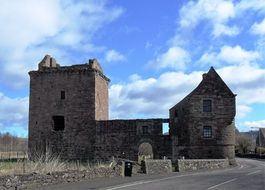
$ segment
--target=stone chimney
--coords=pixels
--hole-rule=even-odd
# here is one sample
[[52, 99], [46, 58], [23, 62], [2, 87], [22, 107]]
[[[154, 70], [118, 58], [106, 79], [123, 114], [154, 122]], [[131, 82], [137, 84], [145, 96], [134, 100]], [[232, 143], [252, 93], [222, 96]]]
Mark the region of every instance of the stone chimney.
[[45, 56], [42, 60], [38, 65], [38, 69], [41, 70], [43, 70], [45, 68], [57, 68], [61, 66], [55, 62], [57, 61], [52, 57], [49, 55], [45, 55]]
[[103, 73], [103, 71], [98, 61], [96, 60], [98, 59], [89, 59], [89, 67], [93, 69], [102, 73]]
[[206, 79], [207, 73], [203, 73], [202, 76], [203, 80]]

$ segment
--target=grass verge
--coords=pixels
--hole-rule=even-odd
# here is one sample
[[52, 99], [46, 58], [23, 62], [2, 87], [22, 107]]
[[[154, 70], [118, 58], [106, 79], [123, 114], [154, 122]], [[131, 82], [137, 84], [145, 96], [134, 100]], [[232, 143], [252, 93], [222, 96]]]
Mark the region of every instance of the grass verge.
[[0, 176], [7, 175], [23, 174], [28, 173], [36, 173], [45, 174], [54, 172], [71, 171], [80, 171], [89, 170], [93, 168], [108, 168], [112, 166], [111, 164], [105, 164], [101, 163], [93, 164], [86, 162], [87, 163], [77, 161], [75, 162], [69, 162], [61, 161], [60, 157], [58, 156], [54, 156], [48, 153], [48, 154], [40, 156], [39, 156], [37, 160], [33, 161], [27, 160], [29, 159], [24, 159], [10, 160], [0, 161]]

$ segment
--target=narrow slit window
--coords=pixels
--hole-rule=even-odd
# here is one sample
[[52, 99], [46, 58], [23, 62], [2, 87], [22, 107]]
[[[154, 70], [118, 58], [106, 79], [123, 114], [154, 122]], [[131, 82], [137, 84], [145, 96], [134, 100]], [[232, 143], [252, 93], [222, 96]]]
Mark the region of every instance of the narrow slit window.
[[63, 131], [65, 127], [64, 116], [53, 116], [53, 127], [55, 131]]
[[64, 100], [65, 98], [65, 91], [61, 91], [61, 99]]
[[212, 138], [212, 127], [210, 126], [204, 126], [203, 129], [203, 138]]
[[203, 100], [203, 112], [212, 112], [212, 100]]

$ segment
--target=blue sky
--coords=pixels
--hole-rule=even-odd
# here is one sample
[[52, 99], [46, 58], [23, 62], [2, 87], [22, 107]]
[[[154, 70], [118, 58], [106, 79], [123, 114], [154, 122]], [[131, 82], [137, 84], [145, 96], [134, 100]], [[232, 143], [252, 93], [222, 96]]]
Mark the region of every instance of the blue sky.
[[228, 85], [237, 96], [237, 108], [236, 125], [242, 132], [259, 127], [265, 127], [265, 0], [236, 0], [232, 1], [218, 0], [200, 0], [196, 1], [178, 0], [157, 1], [105, 0], [26, 0], [22, 1], [16, 0], [8, 1], [0, 0], [1, 5], [0, 10], [0, 70], [0, 132], [10, 132], [20, 136], [27, 136], [29, 82], [28, 71], [37, 69], [38, 64], [45, 54], [50, 54], [62, 65], [68, 65], [85, 63], [91, 58], [97, 58], [101, 64], [106, 75], [112, 80], [109, 87], [110, 101], [110, 118], [137, 118], [168, 117], [168, 109], [177, 103], [199, 84], [203, 73], [213, 66]]

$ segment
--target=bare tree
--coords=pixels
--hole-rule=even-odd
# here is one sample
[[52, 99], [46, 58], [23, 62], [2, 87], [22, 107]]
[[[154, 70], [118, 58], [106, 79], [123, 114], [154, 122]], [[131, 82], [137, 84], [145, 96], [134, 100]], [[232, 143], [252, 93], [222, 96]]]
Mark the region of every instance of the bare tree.
[[0, 152], [13, 152], [11, 151], [19, 152], [23, 152], [27, 151], [27, 138], [22, 138], [9, 134], [11, 133], [7, 133], [1, 134], [0, 132]]
[[2, 144], [3, 142], [5, 152], [11, 151], [10, 150], [10, 146], [12, 139], [11, 141], [12, 138], [10, 134], [8, 133], [7, 133], [3, 135], [2, 140]]
[[252, 145], [253, 143], [252, 139], [250, 137], [240, 134], [236, 136], [236, 147], [239, 153], [245, 154], [250, 152], [253, 147]]

